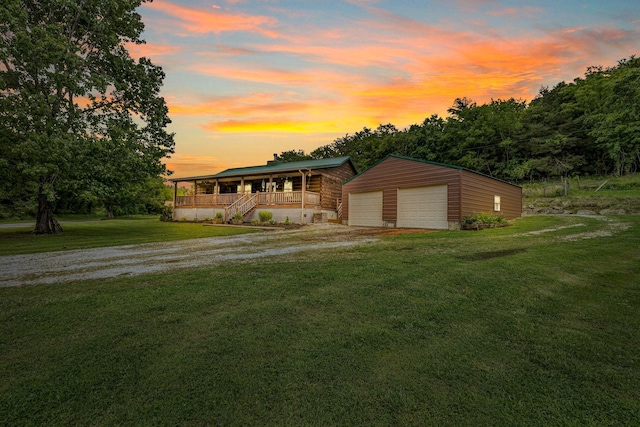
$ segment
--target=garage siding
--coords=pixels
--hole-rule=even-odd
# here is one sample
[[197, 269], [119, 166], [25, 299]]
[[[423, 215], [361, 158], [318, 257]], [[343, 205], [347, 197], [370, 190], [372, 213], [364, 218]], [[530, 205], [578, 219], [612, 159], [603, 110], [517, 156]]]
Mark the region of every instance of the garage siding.
[[447, 217], [449, 221], [459, 221], [460, 209], [460, 186], [459, 169], [396, 157], [389, 157], [343, 185], [343, 219], [349, 219], [349, 208], [348, 197], [350, 193], [373, 191], [383, 191], [383, 207], [382, 216], [383, 222], [397, 222], [397, 193], [400, 188], [421, 187], [427, 185], [448, 185]]
[[[520, 187], [487, 177], [470, 171], [464, 170], [461, 175], [463, 194], [461, 202], [461, 217], [477, 212], [500, 213], [508, 220], [520, 217], [522, 210], [522, 191]], [[500, 211], [494, 211], [494, 196], [500, 196], [501, 203], [501, 207]]]
[[494, 196], [501, 196], [501, 213], [508, 219], [520, 217], [522, 208], [522, 196], [520, 187], [458, 167], [427, 162], [415, 159], [394, 156], [390, 156], [344, 184], [342, 190], [343, 212], [343, 220], [349, 220], [349, 194], [376, 191], [382, 191], [382, 223], [396, 223], [396, 226], [402, 226], [402, 220], [398, 225], [398, 191], [404, 189], [429, 186], [447, 185], [447, 219], [449, 223], [459, 223], [465, 215], [476, 212], [486, 212], [493, 213]]

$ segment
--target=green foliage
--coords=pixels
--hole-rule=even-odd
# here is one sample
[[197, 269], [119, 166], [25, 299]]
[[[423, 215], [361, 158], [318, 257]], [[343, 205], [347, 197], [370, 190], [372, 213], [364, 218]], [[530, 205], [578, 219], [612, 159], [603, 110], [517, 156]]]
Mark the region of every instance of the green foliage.
[[127, 53], [126, 45], [143, 43], [140, 37], [144, 26], [135, 10], [140, 4], [140, 0], [123, 3], [115, 0], [96, 2], [71, 2], [64, 0], [52, 0], [44, 2], [27, 2], [20, 0], [5, 0], [0, 7], [0, 86], [0, 152], [1, 156], [0, 204], [11, 205], [28, 201], [36, 205], [36, 233], [49, 233], [52, 216], [57, 203], [64, 209], [74, 209], [80, 206], [104, 205], [111, 216], [139, 198], [146, 181], [166, 172], [161, 160], [173, 151], [173, 136], [164, 129], [170, 123], [164, 99], [158, 95], [165, 74], [144, 57], [136, 61]]
[[311, 160], [313, 156], [305, 154], [304, 150], [300, 149], [301, 150], [291, 150], [282, 152], [277, 156], [277, 160], [285, 163], [304, 160]]
[[258, 212], [259, 218], [261, 223], [269, 223], [273, 218], [273, 213], [270, 211], [268, 211], [262, 210]]
[[221, 220], [223, 219], [223, 214], [220, 212], [216, 212], [215, 217], [214, 215], [214, 219]]
[[242, 220], [244, 219], [243, 215], [239, 212], [236, 212], [233, 217], [233, 219], [238, 220]]
[[506, 225], [507, 221], [502, 214], [495, 214], [483, 212], [479, 212], [464, 216], [462, 224], [465, 225], [479, 224], [484, 225]]
[[288, 216], [287, 215], [283, 224], [285, 225], [289, 225], [291, 224], [290, 220]]
[[168, 206], [164, 206], [161, 208], [160, 215], [160, 221], [166, 222], [168, 221], [172, 221], [172, 217], [173, 211], [172, 207]]

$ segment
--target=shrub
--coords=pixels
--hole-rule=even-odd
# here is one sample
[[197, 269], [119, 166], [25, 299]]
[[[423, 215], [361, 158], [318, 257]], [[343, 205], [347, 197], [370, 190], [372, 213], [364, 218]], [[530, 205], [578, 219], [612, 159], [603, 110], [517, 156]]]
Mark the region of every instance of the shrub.
[[290, 225], [290, 221], [288, 216], [286, 216], [284, 223], [284, 225]]
[[508, 224], [506, 220], [502, 214], [494, 214], [483, 212], [478, 212], [480, 213], [475, 213], [465, 216], [462, 223], [463, 227], [482, 226], [499, 226]]
[[233, 217], [233, 219], [239, 220], [243, 220], [244, 219], [243, 215], [239, 212], [236, 212]]
[[223, 214], [220, 212], [218, 212], [216, 213], [214, 218], [218, 220], [222, 220], [223, 218]]
[[173, 209], [169, 206], [163, 206], [160, 213], [160, 221], [167, 222], [172, 221], [172, 215]]
[[258, 219], [252, 219], [251, 221], [251, 225], [256, 226], [260, 225], [260, 220]]
[[273, 215], [271, 211], [259, 211], [258, 213], [260, 220], [260, 222], [264, 223], [268, 223], [273, 220]]

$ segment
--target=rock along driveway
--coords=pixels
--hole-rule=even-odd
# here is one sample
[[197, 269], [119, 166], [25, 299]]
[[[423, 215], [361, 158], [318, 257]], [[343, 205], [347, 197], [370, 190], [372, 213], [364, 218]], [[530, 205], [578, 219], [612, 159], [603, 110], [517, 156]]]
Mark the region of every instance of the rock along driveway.
[[291, 230], [270, 231], [225, 237], [217, 237], [167, 242], [33, 254], [0, 257], [0, 287], [6, 287], [26, 285], [49, 284], [96, 279], [105, 279], [123, 276], [133, 276], [150, 273], [166, 272], [177, 269], [199, 268], [234, 263], [248, 262], [252, 260], [284, 257], [312, 251], [351, 246], [366, 243], [377, 239], [377, 234], [364, 229], [332, 224], [314, 224]]

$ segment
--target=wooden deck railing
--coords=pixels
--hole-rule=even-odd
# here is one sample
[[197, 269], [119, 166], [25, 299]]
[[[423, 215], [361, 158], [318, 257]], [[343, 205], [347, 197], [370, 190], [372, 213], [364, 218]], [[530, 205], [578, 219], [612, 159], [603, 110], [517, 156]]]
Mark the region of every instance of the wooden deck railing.
[[[199, 195], [179, 196], [176, 199], [176, 207], [201, 207], [210, 206], [229, 207], [248, 194], [233, 193], [229, 194], [203, 194]], [[257, 205], [289, 205], [302, 203], [302, 191], [293, 191], [291, 192], [276, 192], [252, 193]], [[307, 191], [305, 193], [305, 206], [319, 206], [321, 201], [320, 194]]]

